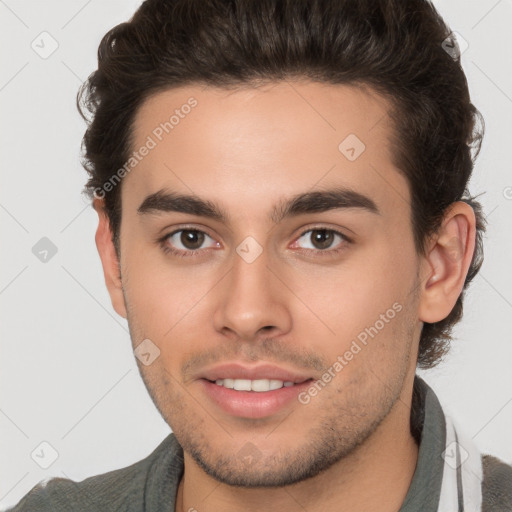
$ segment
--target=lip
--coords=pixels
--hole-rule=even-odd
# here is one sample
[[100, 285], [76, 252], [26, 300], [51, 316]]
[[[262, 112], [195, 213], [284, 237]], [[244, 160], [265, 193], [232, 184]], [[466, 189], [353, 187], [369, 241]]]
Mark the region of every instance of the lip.
[[[313, 376], [267, 364], [254, 367], [248, 367], [238, 363], [226, 363], [202, 370], [198, 377], [198, 381], [203, 391], [210, 400], [223, 411], [232, 416], [255, 419], [269, 417], [277, 413], [293, 402], [298, 402], [298, 395], [310, 385], [314, 378]], [[247, 379], [251, 380], [266, 379], [273, 379], [285, 382], [293, 382], [294, 386], [284, 387], [279, 389], [264, 392], [244, 391], [238, 391], [220, 386], [215, 383], [217, 379]]]
[[268, 417], [274, 415], [294, 401], [298, 404], [298, 395], [308, 387], [312, 381], [311, 379], [289, 387], [283, 387], [279, 389], [265, 392], [245, 391], [238, 391], [224, 387], [205, 379], [200, 379], [199, 382], [202, 386], [203, 392], [219, 407], [225, 412], [232, 416], [255, 419]]
[[272, 379], [292, 382], [295, 383], [300, 383], [314, 377], [310, 374], [299, 373], [272, 365], [267, 364], [254, 367], [248, 367], [238, 363], [225, 363], [210, 368], [204, 369], [197, 377], [213, 381], [226, 378], [233, 379], [247, 379], [251, 380], [264, 379]]

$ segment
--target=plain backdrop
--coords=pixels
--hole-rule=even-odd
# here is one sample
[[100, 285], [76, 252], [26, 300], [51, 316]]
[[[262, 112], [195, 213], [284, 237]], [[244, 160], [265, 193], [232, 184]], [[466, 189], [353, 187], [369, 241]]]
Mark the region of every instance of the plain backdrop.
[[[1, 146], [0, 226], [2, 230], [0, 264], [1, 363], [0, 382], [0, 509], [14, 504], [39, 481], [58, 475], [76, 480], [125, 466], [146, 457], [170, 431], [153, 405], [139, 375], [131, 349], [126, 322], [112, 311], [94, 241], [97, 216], [81, 193], [87, 176], [79, 162], [79, 149], [85, 126], [75, 107], [76, 92], [82, 81], [95, 69], [97, 45], [105, 31], [130, 17], [140, 2], [133, 0], [78, 0], [56, 1], [0, 0], [2, 64], [0, 72]], [[480, 194], [489, 221], [484, 265], [466, 297], [464, 319], [458, 328], [450, 355], [440, 367], [421, 374], [434, 389], [446, 410], [481, 449], [512, 464], [512, 269], [512, 155], [512, 0], [442, 0], [434, 2], [450, 25], [469, 44], [461, 59], [469, 81], [472, 99], [486, 119], [486, 136], [471, 185], [471, 193]], [[36, 256], [41, 246], [49, 251], [46, 263]], [[47, 470], [40, 466], [53, 461]]]

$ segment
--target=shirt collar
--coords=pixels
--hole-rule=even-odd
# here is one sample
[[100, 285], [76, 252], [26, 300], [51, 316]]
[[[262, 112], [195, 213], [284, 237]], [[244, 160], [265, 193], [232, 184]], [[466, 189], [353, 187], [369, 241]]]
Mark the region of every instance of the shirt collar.
[[419, 377], [415, 375], [411, 413], [411, 431], [419, 443], [418, 459], [412, 481], [405, 499], [399, 512], [437, 512], [439, 503], [444, 464], [442, 454], [445, 449], [446, 435], [446, 426], [444, 414], [438, 399], [433, 390]]

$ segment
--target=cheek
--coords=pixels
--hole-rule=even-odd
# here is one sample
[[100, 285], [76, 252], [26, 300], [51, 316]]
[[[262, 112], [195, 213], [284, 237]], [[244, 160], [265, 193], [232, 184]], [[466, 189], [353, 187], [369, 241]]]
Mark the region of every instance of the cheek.
[[205, 308], [210, 300], [208, 296], [218, 279], [218, 275], [205, 267], [188, 268], [184, 265], [172, 264], [161, 257], [150, 258], [134, 252], [126, 255], [124, 263], [126, 268], [124, 288], [129, 308], [129, 314], [134, 331], [155, 341], [164, 350], [173, 344], [172, 340], [177, 337], [184, 340], [197, 338], [200, 333], [197, 325], [203, 325], [203, 331], [206, 326], [204, 322]]
[[375, 244], [371, 251], [361, 251], [337, 266], [318, 268], [314, 273], [300, 272], [296, 269], [286, 275], [290, 286], [303, 301], [309, 311], [305, 314], [297, 315], [295, 325], [304, 342], [309, 341], [303, 336], [306, 332], [317, 350], [327, 353], [334, 359], [351, 348], [352, 342], [356, 341], [363, 348], [373, 346], [372, 351], [376, 356], [390, 358], [394, 352], [409, 342], [409, 336], [403, 333], [409, 331], [414, 318], [414, 295], [411, 291], [415, 285], [415, 259], [413, 251], [406, 252], [405, 248], [397, 255], [392, 244], [383, 243], [379, 246]]

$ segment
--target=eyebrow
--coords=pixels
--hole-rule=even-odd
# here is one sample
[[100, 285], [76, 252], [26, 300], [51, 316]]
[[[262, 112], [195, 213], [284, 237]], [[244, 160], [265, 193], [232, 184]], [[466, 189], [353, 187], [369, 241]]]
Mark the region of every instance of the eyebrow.
[[[380, 212], [375, 202], [370, 198], [358, 192], [345, 188], [327, 189], [298, 194], [280, 202], [275, 205], [269, 217], [273, 222], [278, 223], [285, 219], [303, 214], [324, 212], [336, 209], [360, 209], [380, 216]], [[230, 215], [219, 205], [213, 202], [194, 195], [181, 194], [163, 189], [149, 195], [143, 200], [137, 211], [139, 215], [176, 212], [205, 217], [224, 223], [229, 223]]]

